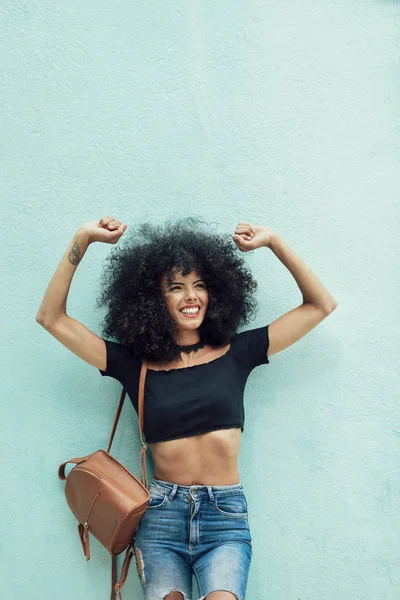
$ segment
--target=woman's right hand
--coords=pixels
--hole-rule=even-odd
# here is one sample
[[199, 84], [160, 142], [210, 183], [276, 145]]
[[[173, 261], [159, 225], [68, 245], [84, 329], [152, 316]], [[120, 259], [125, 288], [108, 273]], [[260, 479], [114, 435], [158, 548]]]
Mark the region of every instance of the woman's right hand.
[[121, 222], [113, 217], [109, 216], [104, 216], [98, 221], [88, 222], [80, 227], [80, 231], [83, 231], [88, 236], [89, 244], [96, 241], [113, 244], [117, 243], [120, 238], [126, 230], [127, 226], [126, 224], [121, 224]]

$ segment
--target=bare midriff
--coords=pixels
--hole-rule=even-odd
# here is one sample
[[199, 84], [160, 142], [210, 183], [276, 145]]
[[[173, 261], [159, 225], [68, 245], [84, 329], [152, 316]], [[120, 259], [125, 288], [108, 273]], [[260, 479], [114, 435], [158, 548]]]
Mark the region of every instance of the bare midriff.
[[[155, 466], [154, 478], [182, 485], [232, 485], [240, 482], [240, 475], [238, 469], [238, 459], [242, 431], [240, 427], [225, 428], [188, 437], [154, 443], [150, 444], [153, 460]], [[206, 346], [197, 352], [189, 355], [182, 353], [181, 358], [168, 364], [154, 363], [149, 363], [147, 367], [151, 370], [183, 368], [189, 366], [207, 363], [224, 355], [229, 349], [230, 345], [218, 348]]]
[[180, 485], [228, 485], [241, 482], [238, 470], [238, 458], [241, 436], [241, 428], [232, 428], [230, 429], [222, 429], [195, 436], [150, 444], [155, 468], [154, 477], [166, 481]]

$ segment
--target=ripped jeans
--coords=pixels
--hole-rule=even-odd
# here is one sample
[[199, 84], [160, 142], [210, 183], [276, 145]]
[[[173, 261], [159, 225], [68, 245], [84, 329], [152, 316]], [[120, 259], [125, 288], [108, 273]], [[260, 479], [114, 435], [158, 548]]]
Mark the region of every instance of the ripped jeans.
[[247, 500], [241, 483], [223, 486], [212, 486], [198, 485], [184, 486], [153, 478], [149, 483], [150, 501], [136, 531], [134, 545], [136, 564], [145, 600], [163, 600], [171, 591], [180, 591], [184, 600], [192, 600], [192, 577], [195, 577], [201, 600], [213, 591], [222, 590], [231, 592], [239, 600], [245, 600], [248, 577], [252, 554], [252, 540], [249, 527]]

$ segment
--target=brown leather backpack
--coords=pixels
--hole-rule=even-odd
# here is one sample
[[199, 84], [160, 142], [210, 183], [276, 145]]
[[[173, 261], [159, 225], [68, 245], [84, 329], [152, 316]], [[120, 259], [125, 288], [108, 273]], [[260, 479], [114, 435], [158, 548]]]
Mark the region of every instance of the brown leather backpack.
[[[84, 457], [71, 459], [60, 465], [58, 475], [61, 480], [66, 480], [65, 493], [68, 505], [78, 521], [78, 529], [86, 561], [90, 560], [89, 531], [108, 550], [112, 557], [112, 581], [111, 600], [115, 600], [117, 593], [122, 600], [121, 589], [126, 580], [134, 550], [134, 535], [150, 499], [147, 476], [146, 455], [147, 444], [143, 440], [143, 428], [144, 386], [148, 361], [143, 360], [139, 381], [138, 406], [139, 427], [142, 445], [140, 456], [140, 481], [126, 468], [109, 454], [126, 394], [125, 387], [122, 391], [107, 450], [100, 449]], [[117, 555], [127, 549], [118, 583], [117, 580]], [[76, 464], [66, 477], [65, 468], [68, 463]]]

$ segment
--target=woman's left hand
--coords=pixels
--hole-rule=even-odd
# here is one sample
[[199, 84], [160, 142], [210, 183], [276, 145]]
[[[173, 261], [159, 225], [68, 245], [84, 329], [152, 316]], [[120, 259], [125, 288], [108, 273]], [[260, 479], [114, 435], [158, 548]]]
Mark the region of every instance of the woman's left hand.
[[254, 250], [260, 247], [270, 247], [275, 231], [274, 229], [268, 226], [253, 226], [248, 223], [239, 223], [236, 228], [235, 233], [232, 237], [234, 242], [241, 251], [249, 251]]

